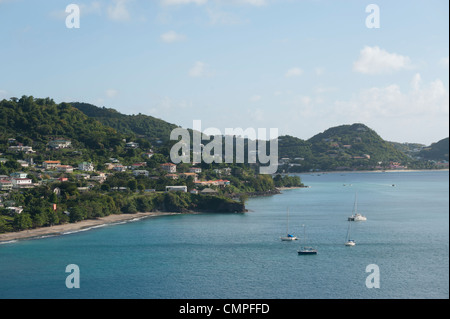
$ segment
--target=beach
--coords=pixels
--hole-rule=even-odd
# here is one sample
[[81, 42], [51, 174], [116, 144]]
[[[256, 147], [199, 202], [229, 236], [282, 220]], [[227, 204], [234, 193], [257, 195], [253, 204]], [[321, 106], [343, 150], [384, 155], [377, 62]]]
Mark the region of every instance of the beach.
[[34, 229], [20, 231], [0, 234], [0, 243], [8, 242], [27, 239], [40, 238], [52, 236], [56, 236], [88, 229], [105, 225], [130, 221], [144, 218], [176, 214], [177, 213], [147, 212], [131, 214], [122, 214], [112, 215], [96, 219], [89, 220], [85, 220], [75, 223], [70, 223], [48, 227], [42, 227]]

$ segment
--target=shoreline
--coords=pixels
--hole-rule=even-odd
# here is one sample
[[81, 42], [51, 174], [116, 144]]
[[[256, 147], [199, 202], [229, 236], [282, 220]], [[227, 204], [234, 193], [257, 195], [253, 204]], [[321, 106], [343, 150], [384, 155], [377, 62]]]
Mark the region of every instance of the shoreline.
[[324, 171], [310, 172], [290, 173], [286, 173], [289, 174], [296, 175], [294, 174], [301, 175], [299, 174], [305, 175], [312, 174], [310, 175], [318, 174], [345, 173], [397, 173], [418, 172], [432, 172], [449, 171], [449, 169], [405, 169], [401, 170], [349, 170]]
[[179, 213], [153, 212], [143, 212], [145, 213], [111, 215], [97, 219], [85, 220], [75, 223], [70, 223], [48, 227], [44, 227], [16, 232], [12, 232], [0, 234], [0, 244], [19, 241], [20, 240], [26, 240], [43, 238], [64, 235], [113, 224], [123, 223], [135, 220], [140, 220], [144, 218], [161, 216], [174, 215]]

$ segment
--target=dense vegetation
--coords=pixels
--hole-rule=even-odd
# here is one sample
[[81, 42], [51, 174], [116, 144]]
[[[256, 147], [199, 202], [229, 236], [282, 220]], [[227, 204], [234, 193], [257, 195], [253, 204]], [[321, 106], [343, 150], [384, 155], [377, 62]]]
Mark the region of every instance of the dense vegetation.
[[125, 115], [116, 111], [116, 110], [103, 107], [103, 109], [87, 103], [72, 102], [71, 105], [78, 109], [90, 118], [97, 120], [102, 123], [102, 124], [113, 128], [119, 132], [129, 135], [134, 135], [144, 137], [153, 142], [160, 140], [164, 142], [169, 140], [171, 131], [178, 126], [150, 116], [141, 114], [135, 115]]
[[439, 161], [439, 160], [443, 160], [448, 161], [449, 159], [449, 138], [446, 138], [434, 143], [428, 147], [423, 149], [419, 154], [419, 156], [425, 159]]

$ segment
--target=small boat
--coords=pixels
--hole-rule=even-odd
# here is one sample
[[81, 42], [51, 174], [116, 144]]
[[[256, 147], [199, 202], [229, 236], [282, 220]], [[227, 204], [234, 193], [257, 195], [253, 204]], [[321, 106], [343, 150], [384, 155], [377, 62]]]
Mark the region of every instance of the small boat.
[[283, 237], [281, 237], [282, 242], [283, 241], [293, 241], [297, 240], [297, 237], [294, 236], [289, 233], [289, 209], [287, 209], [287, 233], [286, 231], [287, 235]]
[[[303, 246], [298, 251], [298, 255], [316, 255], [318, 251], [314, 248], [313, 247]], [[305, 226], [306, 225], [302, 225], [304, 230], [304, 234], [303, 239], [304, 243], [306, 243]]]
[[349, 223], [346, 239], [345, 246], [355, 246], [356, 244], [356, 243], [353, 239], [352, 240], [350, 236], [351, 228], [351, 223]]
[[367, 219], [366, 217], [357, 212], [357, 197], [355, 194], [355, 200], [353, 213], [349, 218], [348, 216], [348, 221], [366, 221]]

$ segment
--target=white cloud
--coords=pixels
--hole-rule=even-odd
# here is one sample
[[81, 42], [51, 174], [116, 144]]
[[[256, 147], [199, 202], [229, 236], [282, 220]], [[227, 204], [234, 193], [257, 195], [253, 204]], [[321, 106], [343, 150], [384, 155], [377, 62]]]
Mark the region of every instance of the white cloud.
[[105, 93], [108, 98], [113, 98], [117, 96], [118, 95], [118, 91], [114, 89], [107, 89], [105, 92]]
[[295, 67], [290, 69], [286, 72], [285, 76], [287, 77], [290, 77], [299, 76], [303, 74], [303, 70], [297, 67]]
[[192, 77], [208, 77], [212, 75], [212, 73], [209, 68], [208, 65], [200, 61], [197, 61], [194, 65], [189, 71], [189, 75]]
[[112, 5], [108, 5], [107, 11], [108, 17], [112, 20], [118, 21], [122, 21], [129, 20], [130, 16], [129, 12], [126, 6], [126, 4], [130, 1], [128, 0], [114, 0]]
[[184, 41], [186, 38], [184, 35], [177, 33], [174, 31], [169, 31], [160, 35], [161, 40], [166, 43], [171, 43]]
[[411, 81], [411, 89], [405, 92], [397, 84], [393, 84], [386, 87], [375, 87], [361, 91], [361, 92], [348, 101], [336, 101], [335, 114], [346, 114], [349, 116], [358, 116], [362, 121], [374, 118], [409, 118], [427, 116], [431, 116], [440, 117], [444, 116], [448, 117], [449, 111], [449, 93], [443, 82], [438, 79], [423, 86], [420, 74], [415, 74]]
[[207, 3], [209, 1], [207, 0], [162, 0], [161, 3], [166, 6], [174, 5], [193, 4], [202, 5]]
[[390, 73], [394, 71], [398, 71], [403, 69], [407, 69], [411, 68], [411, 61], [409, 57], [400, 55], [395, 53], [390, 53], [382, 49], [377, 46], [372, 47], [366, 46], [361, 50], [359, 58], [355, 63], [354, 61], [353, 69], [354, 71], [365, 74], [379, 74]]
[[267, 1], [265, 0], [235, 0], [234, 2], [238, 4], [246, 5], [259, 6], [263, 6], [267, 5]]

